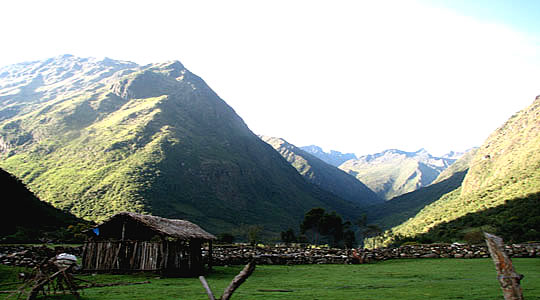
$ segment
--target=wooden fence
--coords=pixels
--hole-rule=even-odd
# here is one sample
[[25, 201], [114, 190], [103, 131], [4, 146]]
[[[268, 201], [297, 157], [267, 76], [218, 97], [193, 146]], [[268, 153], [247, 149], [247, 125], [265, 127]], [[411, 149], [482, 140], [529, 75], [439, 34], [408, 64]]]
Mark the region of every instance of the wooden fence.
[[186, 276], [201, 275], [204, 270], [204, 261], [202, 257], [201, 246], [201, 241], [195, 239], [188, 241], [163, 241], [159, 242], [141, 241], [91, 241], [84, 244], [83, 249], [82, 262], [83, 270], [93, 272], [120, 272], [145, 271], [159, 271], [167, 275], [176, 276]]

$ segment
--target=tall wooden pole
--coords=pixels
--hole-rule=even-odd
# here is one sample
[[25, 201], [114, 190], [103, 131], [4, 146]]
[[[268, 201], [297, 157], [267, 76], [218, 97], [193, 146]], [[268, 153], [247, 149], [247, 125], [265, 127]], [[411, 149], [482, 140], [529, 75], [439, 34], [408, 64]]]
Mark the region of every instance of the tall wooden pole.
[[511, 259], [509, 258], [504, 249], [504, 244], [502, 238], [488, 233], [484, 233], [490, 254], [495, 264], [498, 276], [497, 277], [501, 286], [505, 300], [523, 300], [522, 289], [520, 285], [520, 281], [524, 276], [515, 272]]

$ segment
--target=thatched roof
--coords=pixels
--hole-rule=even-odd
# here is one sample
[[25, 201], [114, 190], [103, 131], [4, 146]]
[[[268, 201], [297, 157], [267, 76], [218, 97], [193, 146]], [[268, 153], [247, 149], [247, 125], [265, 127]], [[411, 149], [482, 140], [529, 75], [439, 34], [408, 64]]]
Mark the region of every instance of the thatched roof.
[[215, 236], [207, 232], [195, 224], [185, 220], [173, 219], [168, 219], [160, 217], [127, 212], [122, 212], [113, 216], [98, 227], [118, 219], [123, 219], [128, 218], [140, 223], [156, 232], [157, 233], [165, 236], [183, 239], [195, 239], [212, 240], [217, 238]]

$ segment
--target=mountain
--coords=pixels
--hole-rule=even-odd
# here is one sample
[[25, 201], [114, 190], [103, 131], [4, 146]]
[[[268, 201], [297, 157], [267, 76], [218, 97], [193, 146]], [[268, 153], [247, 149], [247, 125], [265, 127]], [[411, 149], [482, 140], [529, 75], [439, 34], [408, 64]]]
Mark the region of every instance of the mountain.
[[271, 146], [283, 156], [305, 179], [321, 188], [358, 205], [364, 206], [382, 202], [382, 199], [361, 182], [352, 176], [297, 147], [280, 138], [264, 136], [259, 137]]
[[0, 68], [0, 166], [17, 176], [35, 192], [39, 198], [87, 220], [100, 221], [120, 211], [130, 211], [190, 220], [215, 233], [231, 231], [250, 224], [261, 225], [267, 233], [275, 234], [288, 227], [296, 227], [309, 209], [319, 207], [336, 211], [346, 218], [354, 218], [359, 212], [356, 206], [307, 182], [279, 153], [252, 133], [240, 117], [201, 79], [176, 61], [139, 66], [133, 63], [106, 59], [81, 58], [66, 55], [42, 61], [24, 63]]
[[379, 205], [375, 205], [366, 209], [369, 222], [379, 225], [382, 229], [387, 229], [398, 225], [413, 217], [426, 206], [436, 201], [444, 195], [460, 187], [466, 175], [473, 157], [477, 149], [471, 149], [458, 160], [449, 167], [440, 173], [436, 180], [429, 185], [414, 191], [396, 197]]
[[472, 149], [470, 149], [463, 152], [457, 151], [451, 151], [441, 156], [441, 158], [443, 158], [456, 159], [456, 160], [460, 158], [465, 154], [471, 150]]
[[394, 233], [405, 236], [413, 236], [426, 233], [432, 229], [432, 237], [442, 237], [456, 239], [464, 238], [466, 234], [487, 230], [517, 240], [540, 238], [540, 218], [530, 216], [531, 209], [523, 209], [527, 207], [538, 207], [540, 203], [540, 99], [538, 96], [530, 106], [514, 115], [502, 126], [492, 133], [471, 159], [470, 166], [461, 186], [424, 208], [414, 217], [393, 229]]
[[339, 166], [339, 168], [352, 175], [364, 183], [380, 197], [388, 200], [394, 197], [416, 190], [433, 182], [443, 170], [449, 167], [456, 160], [452, 159], [434, 157], [428, 153], [425, 149], [421, 149], [415, 152], [407, 152], [395, 149], [391, 149], [375, 154], [362, 156], [357, 159], [351, 159]]
[[61, 228], [65, 229], [70, 225], [76, 224], [81, 221], [74, 216], [59, 210], [46, 203], [41, 201], [30, 191], [26, 187], [21, 181], [4, 170], [0, 168], [0, 182], [3, 189], [2, 206], [2, 210], [0, 210], [0, 241], [10, 241], [21, 242], [35, 241]]
[[343, 153], [334, 150], [330, 150], [330, 152], [326, 152], [318, 146], [314, 145], [304, 146], [300, 147], [300, 149], [312, 155], [333, 166], [338, 167], [345, 162], [351, 159], [356, 159], [356, 155], [352, 153]]

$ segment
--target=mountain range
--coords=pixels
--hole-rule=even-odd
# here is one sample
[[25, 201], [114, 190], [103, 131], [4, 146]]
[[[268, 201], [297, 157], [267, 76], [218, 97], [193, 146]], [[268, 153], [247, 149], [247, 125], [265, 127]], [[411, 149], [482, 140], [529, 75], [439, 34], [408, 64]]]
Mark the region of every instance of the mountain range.
[[315, 206], [338, 212], [346, 218], [353, 219], [360, 213], [357, 204], [342, 199], [306, 181], [281, 155], [251, 132], [241, 118], [201, 79], [176, 61], [139, 66], [133, 63], [108, 59], [102, 60], [65, 55], [45, 60], [0, 67], [0, 166], [18, 177], [41, 199], [62, 210], [88, 220], [100, 221], [120, 211], [131, 211], [190, 220], [215, 233], [229, 231], [250, 224], [259, 224], [266, 232], [275, 234], [288, 227], [297, 226], [306, 212]]
[[380, 205], [375, 205], [366, 210], [367, 212], [368, 221], [378, 225], [382, 228], [386, 229], [397, 226], [413, 217], [426, 206], [436, 201], [441, 197], [446, 194], [453, 191], [461, 185], [468, 171], [471, 161], [477, 150], [478, 149], [471, 149], [448, 168], [441, 172], [437, 178], [430, 184], [417, 190], [398, 196]]
[[288, 142], [283, 139], [279, 138], [264, 136], [260, 136], [262, 140], [269, 144], [277, 151], [305, 178], [310, 182], [325, 190], [335, 194], [346, 200], [350, 201], [360, 206], [372, 205], [383, 201], [376, 194], [360, 181], [334, 166], [329, 164]]
[[65, 55], [45, 60], [23, 63], [0, 68], [0, 168], [0, 181], [16, 196], [3, 198], [1, 238], [29, 233], [38, 236], [46, 229], [64, 228], [77, 223], [86, 226], [82, 220], [100, 221], [120, 211], [130, 211], [190, 220], [215, 233], [231, 232], [237, 235], [252, 225], [260, 225], [267, 237], [275, 237], [284, 229], [297, 227], [308, 210], [317, 207], [340, 214], [344, 220], [354, 221], [365, 214], [369, 223], [387, 229], [386, 242], [412, 240], [427, 242], [471, 240], [485, 229], [511, 241], [540, 240], [540, 121], [540, 96], [530, 106], [514, 115], [488, 138], [481, 147], [464, 153], [452, 152], [438, 158], [421, 149], [413, 153], [394, 149], [362, 156], [334, 151], [327, 153], [317, 146], [297, 147], [280, 138], [259, 137], [250, 131], [240, 116], [199, 78], [177, 61], [140, 66], [130, 62]]
[[300, 147], [300, 149], [308, 153], [333, 166], [338, 167], [345, 162], [351, 159], [357, 159], [356, 155], [352, 153], [344, 153], [334, 150], [330, 150], [330, 152], [325, 152], [321, 147], [314, 145], [304, 146]]
[[380, 197], [387, 200], [406, 193], [411, 192], [432, 183], [439, 175], [443, 171], [456, 161], [455, 159], [435, 157], [428, 153], [425, 149], [421, 149], [415, 152], [408, 152], [395, 149], [390, 149], [379, 153], [362, 156], [356, 159], [351, 159], [340, 165], [339, 168], [352, 175], [364, 183]]

